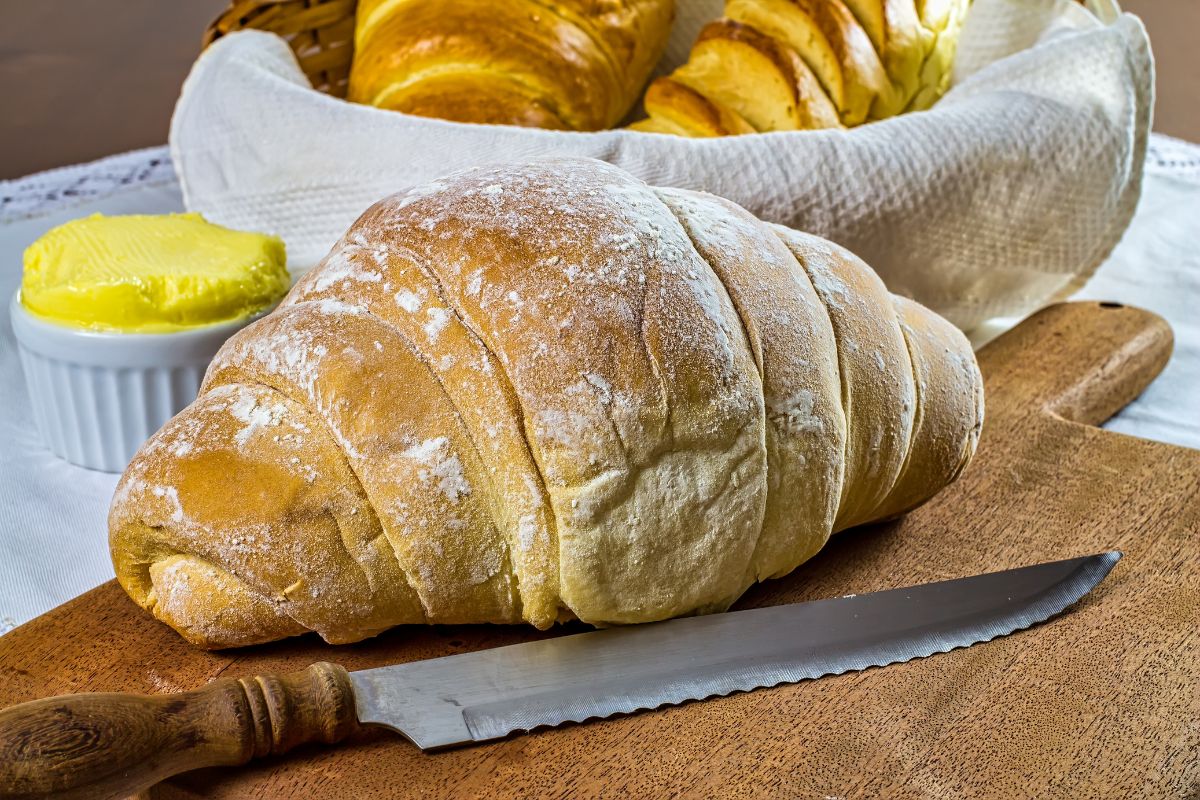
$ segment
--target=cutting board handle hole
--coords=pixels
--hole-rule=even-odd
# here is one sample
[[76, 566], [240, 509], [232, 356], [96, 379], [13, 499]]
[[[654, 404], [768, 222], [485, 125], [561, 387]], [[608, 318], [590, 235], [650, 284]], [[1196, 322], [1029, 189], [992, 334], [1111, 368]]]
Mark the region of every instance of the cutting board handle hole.
[[1107, 309], [1119, 309], [1124, 308], [1124, 305], [1120, 303], [1108, 301], [1104, 301], [1099, 303], [1099, 307]]

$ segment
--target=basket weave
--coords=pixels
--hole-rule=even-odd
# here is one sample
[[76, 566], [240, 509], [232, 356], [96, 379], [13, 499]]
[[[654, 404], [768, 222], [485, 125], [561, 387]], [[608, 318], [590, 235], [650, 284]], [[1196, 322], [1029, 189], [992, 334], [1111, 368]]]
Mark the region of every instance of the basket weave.
[[301, 70], [308, 76], [314, 88], [337, 97], [345, 97], [353, 51], [354, 23], [357, 0], [234, 0], [230, 7], [209, 25], [203, 40], [204, 48], [227, 33], [245, 29], [261, 30], [277, 34], [286, 40], [295, 54]]

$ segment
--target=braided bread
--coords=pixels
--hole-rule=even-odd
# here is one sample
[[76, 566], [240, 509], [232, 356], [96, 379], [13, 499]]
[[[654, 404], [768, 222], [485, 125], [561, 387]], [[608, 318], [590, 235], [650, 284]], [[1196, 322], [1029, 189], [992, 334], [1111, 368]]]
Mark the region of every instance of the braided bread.
[[593, 130], [615, 126], [633, 106], [666, 45], [673, 13], [673, 0], [433, 0], [361, 0], [356, 14], [355, 49], [347, 96], [353, 101], [413, 114], [466, 122], [506, 124], [569, 130]]
[[970, 347], [958, 330], [914, 302], [890, 295], [873, 272], [849, 252], [825, 240], [761, 222], [740, 207], [712, 195], [646, 186], [615, 167], [592, 160], [555, 159], [528, 166], [471, 170], [386, 199], [369, 209], [276, 311], [231, 338], [212, 363], [198, 399], [143, 446], [119, 484], [109, 518], [116, 577], [134, 600], [196, 644], [209, 647], [251, 644], [315, 630], [329, 642], [352, 642], [403, 623], [529, 622], [541, 628], [572, 616], [594, 624], [633, 623], [725, 609], [755, 581], [786, 574], [818, 551], [833, 531], [904, 513], [956, 478], [975, 450], [982, 422], [982, 383]]
[[797, 130], [852, 126], [931, 106], [948, 86], [958, 35], [970, 0], [738, 0], [725, 0], [725, 17], [703, 28], [684, 66], [652, 83], [643, 99], [648, 118], [630, 126], [637, 130], [691, 136], [716, 136], [758, 131]]

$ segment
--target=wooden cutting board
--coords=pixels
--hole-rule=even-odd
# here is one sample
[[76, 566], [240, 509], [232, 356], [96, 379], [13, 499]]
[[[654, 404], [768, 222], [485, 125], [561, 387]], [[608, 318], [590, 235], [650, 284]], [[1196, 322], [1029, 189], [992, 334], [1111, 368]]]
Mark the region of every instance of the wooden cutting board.
[[[1099, 589], [1059, 619], [1009, 637], [923, 660], [651, 712], [518, 736], [499, 743], [425, 756], [399, 736], [376, 730], [338, 748], [310, 747], [245, 768], [195, 771], [156, 787], [151, 797], [361, 798], [420, 797], [898, 797], [1181, 798], [1200, 794], [1200, 452], [1133, 438], [1093, 428], [1133, 399], [1166, 364], [1173, 340], [1166, 322], [1146, 312], [1110, 304], [1077, 303], [1045, 309], [979, 353], [987, 388], [987, 418], [979, 454], [959, 482], [901, 521], [846, 532], [792, 576], [754, 588], [738, 605], [746, 607], [873, 591], [1119, 548], [1126, 556]], [[324, 659], [355, 669], [502, 645], [544, 635], [528, 629], [480, 626], [399, 629], [359, 645], [335, 648], [311, 638], [220, 654], [195, 650], [139, 609], [111, 581], [0, 638], [0, 706], [67, 691], [173, 692], [197, 687], [218, 676], [295, 670]]]

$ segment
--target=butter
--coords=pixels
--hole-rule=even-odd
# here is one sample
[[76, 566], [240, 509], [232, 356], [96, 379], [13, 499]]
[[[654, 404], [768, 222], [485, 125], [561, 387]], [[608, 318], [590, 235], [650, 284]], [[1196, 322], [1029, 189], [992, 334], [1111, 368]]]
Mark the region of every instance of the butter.
[[31, 314], [59, 324], [96, 330], [141, 333], [165, 332], [245, 318], [278, 302], [290, 287], [283, 242], [275, 236], [235, 231], [208, 222], [198, 213], [163, 215], [106, 216], [98, 214], [68, 222], [47, 232], [25, 250], [21, 302]]

